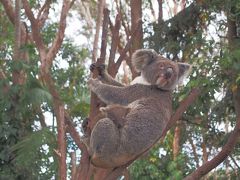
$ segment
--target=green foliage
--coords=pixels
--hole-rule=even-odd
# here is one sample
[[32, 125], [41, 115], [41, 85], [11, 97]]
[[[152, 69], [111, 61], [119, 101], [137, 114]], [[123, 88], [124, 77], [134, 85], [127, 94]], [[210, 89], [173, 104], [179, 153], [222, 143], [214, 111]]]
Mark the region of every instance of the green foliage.
[[[89, 54], [88, 50], [85, 48], [79, 48], [73, 45], [70, 40], [66, 40], [62, 47], [62, 49], [59, 55], [61, 58], [61, 62], [57, 62], [54, 67], [53, 70], [54, 77], [58, 77], [56, 80], [58, 85], [61, 96], [64, 101], [69, 107], [72, 117], [78, 117], [85, 118], [88, 114], [89, 110], [90, 98], [89, 91], [86, 84], [87, 78], [87, 72], [85, 66], [84, 68], [84, 63]], [[65, 67], [60, 67], [61, 64], [65, 64]]]
[[130, 168], [131, 179], [148, 180], [159, 180], [170, 179], [168, 180], [174, 179], [179, 180], [183, 178], [186, 173], [187, 168], [186, 163], [188, 159], [186, 155], [179, 155], [175, 161], [174, 162], [171, 158], [172, 153], [171, 150], [173, 148], [163, 148], [165, 143], [166, 146], [167, 145], [169, 144], [166, 142], [163, 144], [158, 145], [153, 149], [149, 152], [149, 153], [139, 160], [135, 161], [133, 165]]
[[54, 161], [54, 149], [56, 149], [56, 138], [54, 134], [47, 128], [31, 133], [29, 136], [25, 137], [20, 141], [18, 143], [11, 147], [10, 151], [16, 155], [13, 159], [13, 161], [15, 161], [17, 166], [19, 167], [18, 171], [27, 171], [31, 176], [26, 178], [31, 179], [49, 179], [54, 176], [56, 171], [57, 165], [56, 161]]
[[[20, 51], [28, 53], [28, 59], [21, 59], [18, 61], [13, 61], [14, 33], [14, 29], [11, 22], [6, 17], [2, 4], [0, 2], [0, 10], [1, 14], [0, 19], [1, 24], [0, 29], [0, 73], [4, 72], [5, 78], [0, 78], [0, 179], [54, 179], [57, 175], [57, 160], [54, 155], [53, 149], [56, 149], [56, 142], [55, 135], [56, 124], [49, 128], [40, 129], [40, 114], [39, 109], [42, 113], [49, 112], [55, 118], [52, 106], [52, 96], [39, 77], [39, 67], [40, 65], [39, 54], [34, 44], [31, 43], [21, 47]], [[54, 80], [63, 100], [71, 111], [70, 113], [75, 122], [79, 125], [82, 119], [87, 116], [89, 109], [89, 92], [86, 86], [86, 73], [84, 65], [85, 59], [90, 55], [86, 48], [73, 45], [73, 42], [66, 40], [63, 44], [61, 49], [57, 57], [53, 68], [51, 69]], [[58, 25], [50, 20], [40, 29], [45, 44], [51, 45], [57, 31]], [[13, 83], [13, 72], [24, 72], [25, 79], [23, 84], [17, 84]], [[31, 9], [38, 9], [40, 1], [30, 1]], [[69, 137], [68, 146], [69, 149], [77, 147]], [[51, 123], [48, 116], [46, 118], [47, 124]], [[23, 22], [26, 18], [24, 12], [22, 16]], [[61, 67], [62, 63], [66, 64], [66, 67]], [[50, 8], [54, 8], [54, 3]]]
[[46, 24], [43, 29], [42, 34], [44, 39], [44, 43], [47, 44], [51, 44], [53, 41], [55, 37], [56, 31], [57, 33], [58, 24], [56, 23], [52, 23], [50, 24]]
[[[50, 139], [46, 131], [41, 131], [31, 136], [31, 132], [33, 131], [34, 123], [38, 118], [35, 112], [35, 106], [39, 106], [42, 102], [51, 102], [51, 97], [49, 93], [39, 84], [37, 80], [32, 78], [28, 79], [24, 85], [14, 85], [10, 86], [8, 92], [4, 92], [4, 88], [10, 82], [5, 79], [4, 81], [0, 81], [0, 85], [2, 90], [0, 94], [0, 115], [0, 161], [1, 159], [0, 168], [0, 179], [11, 179], [20, 178], [26, 179], [28, 176], [30, 180], [32, 176], [37, 176], [36, 171], [37, 164], [39, 168], [45, 163], [47, 163], [48, 159], [46, 153], [46, 160], [45, 160], [39, 156], [44, 153], [39, 150], [37, 151], [33, 151], [39, 143], [44, 141], [40, 139], [44, 137], [46, 142], [53, 146], [54, 144], [53, 142], [49, 143]], [[22, 148], [17, 156], [15, 152], [10, 150], [14, 148], [12, 147]], [[38, 157], [42, 162], [43, 160], [42, 164], [38, 163], [34, 165], [28, 164], [28, 163], [33, 162], [37, 162]], [[41, 132], [43, 136], [37, 139], [37, 135], [41, 134]], [[26, 136], [28, 136], [28, 139], [22, 140]], [[37, 172], [41, 172], [41, 169], [38, 168]], [[33, 149], [29, 148], [30, 145]], [[27, 164], [22, 164], [20, 163], [25, 163]], [[19, 144], [16, 146], [15, 144]]]

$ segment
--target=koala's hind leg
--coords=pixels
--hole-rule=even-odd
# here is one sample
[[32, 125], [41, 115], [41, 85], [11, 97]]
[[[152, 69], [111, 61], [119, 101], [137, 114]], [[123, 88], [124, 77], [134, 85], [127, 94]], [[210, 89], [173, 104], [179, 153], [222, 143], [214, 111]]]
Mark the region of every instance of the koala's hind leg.
[[[83, 135], [81, 139], [83, 143], [84, 143], [88, 150], [89, 152], [90, 141], [91, 131], [89, 123], [90, 119], [89, 118], [85, 118], [87, 119], [83, 120], [82, 125], [82, 129], [84, 134]], [[105, 118], [107, 116], [104, 113], [100, 112], [92, 119], [91, 120], [91, 126], [94, 127], [97, 122], [101, 119]]]
[[102, 167], [104, 168], [113, 167], [114, 165], [113, 159], [116, 154], [117, 150], [118, 150], [119, 142], [120, 135], [119, 130], [115, 124], [112, 120], [108, 118], [104, 118], [104, 119], [99, 120], [93, 128], [90, 140], [90, 148], [91, 162], [96, 166]]

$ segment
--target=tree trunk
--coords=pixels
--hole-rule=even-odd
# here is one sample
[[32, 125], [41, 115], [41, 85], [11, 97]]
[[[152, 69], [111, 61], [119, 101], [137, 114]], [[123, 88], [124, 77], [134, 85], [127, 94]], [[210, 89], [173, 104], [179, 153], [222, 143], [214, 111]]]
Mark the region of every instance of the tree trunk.
[[[133, 35], [133, 32], [136, 28], [138, 25], [139, 21], [142, 21], [142, 0], [132, 0], [130, 1], [131, 13], [131, 31]], [[143, 37], [142, 22], [141, 25], [136, 34], [134, 38], [133, 39], [131, 50], [131, 53], [135, 52], [134, 51], [143, 47]], [[133, 69], [131, 69], [132, 73], [132, 78], [134, 79], [139, 74]]]
[[[142, 0], [132, 0], [130, 1], [131, 11], [131, 30], [132, 32], [136, 29], [139, 20], [142, 20]], [[142, 26], [141, 26], [134, 39], [133, 40], [132, 47], [132, 51], [134, 51], [138, 49], [142, 48], [143, 35]]]
[[92, 62], [96, 62], [97, 55], [98, 45], [100, 30], [102, 22], [103, 15], [103, 11], [105, 4], [105, 0], [99, 0], [98, 3], [98, 10], [97, 14], [98, 12], [97, 16], [96, 29], [94, 40], [93, 47], [92, 58]]
[[[22, 3], [21, 0], [15, 0], [15, 17], [14, 21], [15, 33], [15, 37], [14, 52], [13, 59], [16, 63], [22, 61], [27, 61], [28, 59], [28, 55], [26, 51], [20, 51], [20, 49], [21, 47], [26, 45], [27, 41], [26, 39], [27, 39], [25, 30], [27, 30], [24, 28], [23, 27], [24, 31], [22, 31], [21, 16], [20, 12], [21, 10]], [[13, 75], [13, 84], [16, 84], [21, 85], [25, 83], [26, 75], [23, 70], [21, 70], [17, 69], [19, 70], [14, 70]]]
[[159, 10], [158, 19], [158, 24], [160, 25], [163, 21], [163, 7], [162, 9], [163, 0], [158, 0], [158, 6]]

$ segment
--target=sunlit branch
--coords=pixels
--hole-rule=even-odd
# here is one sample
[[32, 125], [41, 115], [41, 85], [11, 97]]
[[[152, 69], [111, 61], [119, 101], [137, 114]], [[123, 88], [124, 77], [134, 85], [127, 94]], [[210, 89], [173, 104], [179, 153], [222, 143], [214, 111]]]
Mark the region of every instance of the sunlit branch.
[[66, 26], [66, 21], [67, 15], [69, 10], [73, 4], [75, 0], [71, 1], [67, 0], [64, 0], [62, 7], [60, 19], [59, 24], [58, 31], [55, 38], [51, 48], [49, 50], [47, 54], [48, 66], [47, 68], [51, 67], [52, 62], [61, 46], [62, 42], [63, 42], [64, 34]]

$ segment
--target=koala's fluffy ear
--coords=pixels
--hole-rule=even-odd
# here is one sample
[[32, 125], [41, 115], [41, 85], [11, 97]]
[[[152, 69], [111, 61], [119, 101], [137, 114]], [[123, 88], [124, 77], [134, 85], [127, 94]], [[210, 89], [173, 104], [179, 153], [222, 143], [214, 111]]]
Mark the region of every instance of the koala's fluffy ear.
[[152, 62], [157, 59], [158, 55], [154, 50], [150, 49], [140, 49], [136, 51], [135, 51], [132, 56], [132, 62], [133, 66], [136, 70], [136, 71], [140, 72], [144, 67]]
[[179, 71], [179, 76], [178, 74], [179, 82], [180, 82], [186, 77], [188, 76], [191, 71], [192, 66], [190, 64], [184, 63], [178, 63]]

